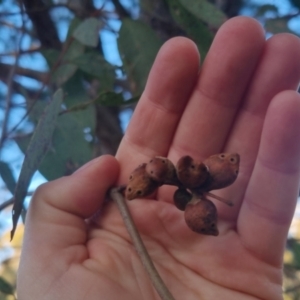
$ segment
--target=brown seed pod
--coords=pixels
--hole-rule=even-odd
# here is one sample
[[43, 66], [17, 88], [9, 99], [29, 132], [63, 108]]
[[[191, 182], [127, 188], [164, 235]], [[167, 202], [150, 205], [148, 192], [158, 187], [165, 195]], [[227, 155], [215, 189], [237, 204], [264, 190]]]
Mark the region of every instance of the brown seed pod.
[[175, 206], [180, 210], [184, 211], [186, 206], [188, 203], [192, 198], [192, 194], [187, 191], [186, 189], [180, 188], [175, 191], [173, 198]]
[[200, 188], [206, 181], [208, 177], [208, 171], [206, 167], [202, 162], [198, 163], [193, 160], [194, 159], [189, 156], [184, 156], [179, 159], [179, 160], [176, 166], [177, 176], [179, 180], [184, 186], [185, 187], [189, 189], [193, 189]]
[[217, 210], [213, 202], [207, 199], [196, 199], [191, 201], [186, 205], [185, 212], [185, 219], [186, 223], [191, 230], [200, 234], [217, 236], [219, 234], [217, 226]]
[[233, 153], [220, 153], [222, 154], [212, 155], [207, 159], [203, 161], [207, 168], [209, 173], [209, 178], [205, 184], [203, 190], [207, 191], [224, 188], [232, 184], [236, 179], [238, 175], [239, 169], [239, 165], [240, 159], [239, 154]]
[[146, 171], [149, 175], [151, 179], [160, 183], [161, 184], [174, 184], [178, 183], [175, 167], [172, 162], [168, 159], [164, 157], [159, 156], [155, 156], [157, 157], [152, 158], [146, 166]]
[[125, 195], [126, 199], [131, 200], [138, 198], [147, 196], [151, 194], [158, 188], [159, 184], [151, 179], [147, 173], [145, 169], [146, 168], [146, 164], [144, 163], [137, 167], [131, 174], [129, 178], [129, 182], [127, 186], [125, 191]]

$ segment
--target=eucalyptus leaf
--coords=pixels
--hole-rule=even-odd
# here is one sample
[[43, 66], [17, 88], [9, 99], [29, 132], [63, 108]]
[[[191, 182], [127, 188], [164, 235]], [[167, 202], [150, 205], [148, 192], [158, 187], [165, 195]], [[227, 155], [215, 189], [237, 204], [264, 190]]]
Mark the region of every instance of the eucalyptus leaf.
[[52, 68], [58, 61], [60, 59], [59, 65], [68, 63], [69, 61], [78, 56], [84, 53], [85, 49], [85, 46], [76, 40], [75, 39], [71, 40], [67, 40], [65, 43], [64, 47], [68, 47], [60, 58], [61, 52], [55, 49], [43, 49], [41, 50], [41, 54], [43, 55], [47, 62], [49, 67]]
[[59, 110], [60, 111], [63, 98], [63, 92], [60, 88], [53, 96], [53, 99], [46, 108], [44, 113], [41, 117], [38, 123], [32, 136], [27, 149], [25, 155], [24, 161], [21, 169], [14, 196], [13, 215], [12, 214], [13, 223], [13, 227], [11, 233], [11, 240], [13, 237], [16, 229], [17, 223], [23, 208], [23, 203], [32, 177], [34, 173], [38, 168], [42, 161], [50, 146], [58, 114]]
[[155, 17], [159, 17], [157, 18], [162, 19], [165, 17], [166, 10], [162, 9], [162, 7], [165, 7], [164, 3], [160, 0], [140, 0], [139, 3], [141, 11], [142, 11], [150, 15], [152, 15], [154, 11], [155, 13]]
[[63, 57], [63, 61], [69, 62], [73, 59], [83, 54], [85, 50], [85, 46], [76, 40], [72, 40], [67, 48], [67, 49]]
[[68, 113], [87, 109], [89, 107], [92, 105], [97, 104], [107, 106], [120, 106], [129, 105], [137, 103], [140, 97], [141, 96], [138, 96], [125, 100], [122, 94], [109, 91], [110, 92], [104, 92], [99, 94], [95, 99], [88, 101], [83, 102], [72, 106], [66, 111], [63, 113]]
[[72, 173], [81, 166], [92, 159], [92, 148], [86, 138], [85, 130], [94, 129], [86, 125], [91, 123], [90, 119], [94, 120], [94, 111], [92, 106], [84, 111], [76, 112], [63, 115], [58, 118], [57, 127], [54, 133], [51, 147], [39, 168], [39, 170], [43, 176], [45, 176], [49, 181]]
[[289, 18], [274, 18], [270, 19], [267, 19], [265, 23], [265, 27], [266, 31], [270, 32], [274, 34], [281, 33], [290, 33], [295, 34], [288, 26]]
[[71, 64], [68, 63], [60, 65], [53, 73], [52, 76], [52, 82], [59, 86], [63, 85], [66, 82], [74, 75], [77, 69], [77, 67], [75, 64]]
[[35, 101], [35, 100], [28, 97], [27, 99], [26, 97], [26, 107], [28, 115], [28, 119], [35, 125], [37, 124], [46, 107], [48, 103], [48, 101], [41, 101], [43, 100]]
[[105, 60], [98, 52], [94, 51], [90, 51], [79, 56], [73, 59], [72, 62], [74, 64], [83, 71], [90, 75], [99, 79], [101, 89], [109, 89], [113, 88], [113, 83], [115, 78], [115, 74], [114, 67]]
[[[46, 49], [41, 51], [47, 61], [50, 68], [54, 68], [51, 71], [51, 81], [57, 85], [55, 86], [62, 86], [66, 82], [76, 73], [77, 67], [75, 64], [70, 63], [71, 60], [79, 56], [84, 53], [85, 47], [83, 44], [72, 38], [69, 38], [65, 41], [64, 46], [65, 48], [61, 54], [58, 50], [50, 49]], [[73, 21], [69, 28], [69, 32], [74, 29], [70, 28], [79, 22], [77, 21], [75, 22]]]
[[14, 294], [14, 290], [13, 286], [2, 277], [0, 277], [0, 292], [2, 292], [4, 294], [8, 295], [12, 295]]
[[141, 93], [145, 86], [150, 69], [159, 50], [163, 42], [157, 37], [155, 32], [148, 26], [142, 22], [129, 19], [124, 19], [119, 33], [118, 44], [119, 51], [123, 62], [123, 66], [129, 79], [132, 92], [136, 95]]
[[63, 56], [60, 60], [58, 67], [54, 69], [53, 73], [51, 78], [53, 83], [60, 87], [61, 86], [71, 78], [75, 73], [77, 69], [78, 68], [76, 64], [72, 63], [72, 60], [79, 56], [83, 54], [85, 50], [85, 46], [75, 40], [72, 40], [69, 44], [67, 41], [66, 46], [67, 48]]
[[73, 37], [83, 44], [87, 46], [94, 47], [96, 47], [99, 41], [99, 30], [101, 26], [101, 24], [99, 20], [93, 17], [85, 19], [81, 24], [80, 22], [79, 26], [74, 30], [73, 35]]
[[169, 6], [170, 11], [173, 18], [176, 23], [187, 33], [188, 37], [192, 39], [196, 43], [199, 50], [203, 58], [204, 58], [207, 53], [212, 42], [214, 37], [214, 35], [205, 24], [191, 13], [184, 7], [182, 5], [178, 0], [166, 0]]
[[210, 26], [215, 28], [219, 28], [227, 19], [226, 15], [214, 5], [206, 0], [179, 0], [180, 3], [183, 7], [197, 18], [206, 23]]
[[119, 106], [133, 104], [137, 102], [139, 100], [140, 96], [137, 96], [127, 100], [126, 101], [121, 93], [109, 92], [103, 92], [105, 93], [101, 93], [95, 100], [94, 99], [95, 103], [107, 106]]
[[72, 38], [72, 36], [74, 32], [82, 22], [82, 20], [80, 18], [76, 17], [74, 17], [71, 21], [69, 26], [67, 35], [66, 39]]
[[266, 13], [271, 12], [277, 15], [278, 13], [278, 7], [276, 5], [270, 4], [266, 4], [259, 6], [257, 9], [256, 13], [256, 17], [260, 17], [265, 15]]
[[58, 50], [49, 48], [50, 49], [43, 49], [42, 48], [41, 53], [44, 57], [47, 62], [47, 63], [50, 69], [54, 64], [58, 60], [60, 53]]
[[[58, 117], [50, 148], [43, 160], [38, 169], [41, 174], [49, 181], [70, 174], [87, 162], [92, 159], [92, 148], [87, 140], [85, 131], [90, 129], [91, 133], [93, 131], [95, 119], [94, 117], [95, 113], [93, 107], [88, 107], [83, 111], [75, 112], [64, 114]], [[21, 150], [24, 152], [30, 140], [30, 136], [26, 136], [21, 138], [16, 139], [16, 141]]]
[[6, 185], [7, 189], [13, 194], [14, 194], [16, 185], [16, 182], [11, 169], [10, 168], [8, 164], [2, 161], [0, 161], [0, 174], [2, 178], [2, 179]]

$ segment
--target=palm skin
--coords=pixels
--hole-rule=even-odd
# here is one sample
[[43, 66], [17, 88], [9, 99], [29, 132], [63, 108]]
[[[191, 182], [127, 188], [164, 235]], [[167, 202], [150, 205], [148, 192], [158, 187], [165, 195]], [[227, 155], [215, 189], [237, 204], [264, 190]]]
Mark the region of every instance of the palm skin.
[[[106, 192], [111, 186], [127, 182], [129, 174], [137, 165], [156, 155], [166, 156], [175, 163], [182, 155], [190, 155], [199, 161], [219, 152], [238, 152], [241, 157], [240, 172], [237, 180], [231, 187], [214, 192], [236, 203], [232, 209], [221, 203], [215, 203], [219, 213], [219, 237], [205, 236], [194, 233], [187, 228], [183, 215], [172, 203], [172, 186], [159, 188], [155, 201], [140, 199], [129, 202], [130, 209], [145, 244], [161, 276], [176, 299], [267, 299], [271, 300], [282, 299], [282, 259], [285, 241], [297, 199], [300, 173], [300, 99], [296, 91], [300, 77], [300, 41], [290, 34], [279, 34], [265, 42], [262, 28], [252, 18], [238, 17], [226, 22], [219, 31], [199, 74], [199, 57], [196, 47], [190, 40], [183, 38], [172, 39], [163, 46], [150, 73], [147, 85], [130, 123], [116, 157], [104, 156], [96, 159], [72, 175], [43, 185], [36, 191], [27, 217], [24, 243], [18, 277], [18, 294], [20, 300], [85, 299], [159, 299], [138, 258], [116, 206], [112, 203], [103, 204]], [[102, 206], [101, 213], [86, 221]]]

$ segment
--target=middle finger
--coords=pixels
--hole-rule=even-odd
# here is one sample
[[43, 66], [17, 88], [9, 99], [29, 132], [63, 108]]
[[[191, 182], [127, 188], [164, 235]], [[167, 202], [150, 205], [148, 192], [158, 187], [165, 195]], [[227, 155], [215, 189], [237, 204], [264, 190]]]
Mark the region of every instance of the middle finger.
[[265, 41], [263, 30], [259, 23], [252, 19], [244, 17], [239, 17], [230, 20], [223, 25], [217, 34], [204, 63], [198, 83], [185, 110], [181, 119], [169, 153], [170, 160], [177, 161], [181, 155], [190, 155], [195, 158], [202, 160], [212, 154], [220, 152], [223, 146], [244, 93], [261, 55]]

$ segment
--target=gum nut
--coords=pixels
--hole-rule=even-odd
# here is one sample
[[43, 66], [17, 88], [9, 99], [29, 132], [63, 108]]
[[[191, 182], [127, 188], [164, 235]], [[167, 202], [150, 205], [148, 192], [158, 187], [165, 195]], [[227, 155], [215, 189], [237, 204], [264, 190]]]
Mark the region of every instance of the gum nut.
[[134, 170], [131, 174], [129, 178], [129, 182], [127, 186], [125, 191], [125, 195], [126, 199], [131, 200], [138, 198], [144, 197], [150, 195], [157, 189], [158, 185], [158, 183], [153, 181], [149, 176], [145, 170], [146, 164], [142, 164]]
[[162, 157], [154, 157], [147, 163], [146, 167], [146, 171], [151, 178], [156, 181], [161, 182], [163, 181], [168, 171], [168, 168], [167, 159]]
[[187, 204], [192, 198], [192, 194], [187, 191], [186, 189], [180, 188], [176, 190], [174, 194], [173, 199], [175, 206], [180, 210], [184, 211]]
[[217, 236], [219, 234], [217, 226], [217, 211], [215, 205], [211, 201], [207, 199], [203, 199], [199, 200], [193, 200], [186, 205], [185, 212], [185, 219], [186, 223], [191, 230], [200, 234]]
[[171, 181], [173, 181], [176, 177], [176, 173], [175, 168], [172, 162], [168, 159], [164, 157], [158, 156], [156, 156], [149, 161], [146, 167], [146, 171], [152, 179], [156, 181], [161, 183], [165, 183]]
[[198, 163], [193, 160], [190, 156], [184, 156], [179, 159], [179, 160], [176, 167], [177, 175], [177, 176], [179, 180], [184, 186], [185, 187], [189, 189], [193, 189], [200, 188], [206, 181], [208, 177], [208, 172], [206, 167], [202, 162]]
[[224, 188], [232, 184], [236, 179], [238, 175], [240, 158], [239, 154], [235, 153], [222, 153], [220, 154], [214, 155], [203, 161], [207, 168], [209, 173], [209, 179], [206, 186], [206, 191]]

